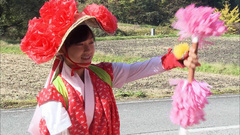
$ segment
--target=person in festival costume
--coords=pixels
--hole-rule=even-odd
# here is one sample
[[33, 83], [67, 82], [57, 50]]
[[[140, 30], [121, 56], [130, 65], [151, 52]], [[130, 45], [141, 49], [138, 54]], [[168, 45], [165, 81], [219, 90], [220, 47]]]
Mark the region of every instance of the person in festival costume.
[[176, 67], [195, 67], [199, 65], [197, 56], [191, 48], [189, 52], [182, 60], [177, 60], [170, 49], [166, 55], [152, 58], [146, 61], [131, 64], [121, 63], [109, 63], [103, 62], [95, 65], [91, 63], [95, 50], [94, 46], [95, 40], [94, 34], [89, 27], [99, 28], [109, 34], [113, 34], [117, 29], [117, 19], [104, 6], [94, 4], [88, 5], [80, 14], [77, 9], [77, 3], [73, 0], [52, 0], [46, 2], [40, 10], [40, 17], [30, 20], [28, 26], [28, 30], [20, 45], [22, 51], [38, 64], [43, 63], [55, 58], [51, 71], [44, 87], [39, 93], [37, 98], [38, 104], [28, 130], [32, 134], [36, 135], [40, 134], [47, 135], [61, 135], [65, 134], [76, 135], [101, 135], [105, 134], [112, 135], [116, 135], [120, 134], [120, 124], [118, 112], [112, 89], [113, 87], [120, 88], [126, 83], [142, 78], [161, 73]]

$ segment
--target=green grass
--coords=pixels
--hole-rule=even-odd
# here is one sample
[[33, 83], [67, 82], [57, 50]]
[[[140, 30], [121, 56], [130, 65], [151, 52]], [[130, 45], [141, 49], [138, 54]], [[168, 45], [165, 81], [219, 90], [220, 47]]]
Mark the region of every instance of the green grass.
[[[201, 66], [197, 68], [196, 67], [196, 71], [203, 72], [219, 74], [232, 75], [239, 76], [240, 74], [240, 69], [239, 65], [235, 64], [230, 64], [214, 63], [208, 64], [210, 63], [201, 63]], [[128, 56], [114, 56], [110, 54], [99, 53], [97, 51], [93, 59], [94, 62], [103, 62], [101, 61], [108, 62], [114, 62], [131, 63], [147, 60], [147, 58], [136, 57]], [[1, 45], [0, 47], [1, 47], [0, 51], [1, 53], [16, 54], [23, 54], [18, 45]], [[187, 70], [186, 68], [184, 69], [178, 69], [181, 70]]]
[[[178, 37], [177, 34], [168, 34], [166, 35], [159, 35], [149, 36], [151, 35], [143, 36], [112, 36], [100, 37], [96, 37], [96, 41], [114, 40], [121, 40], [136, 39], [141, 39], [156, 38], [172, 37]], [[3, 45], [9, 45], [18, 46], [20, 43], [20, 41], [6, 41], [0, 40], [1, 47]], [[222, 35], [222, 37], [240, 37], [240, 35], [232, 35], [224, 34], [226, 35]], [[142, 26], [140, 27], [150, 27], [149, 25], [145, 26], [140, 25]], [[130, 24], [125, 24], [130, 26], [132, 25]], [[12, 48], [15, 49], [15, 47]]]
[[[201, 63], [201, 66], [196, 68], [196, 71], [200, 72], [213, 73], [218, 74], [231, 75], [238, 76], [240, 75], [239, 70], [240, 72], [240, 67], [236, 64], [228, 64], [214, 63], [208, 64], [210, 63]], [[147, 58], [134, 57], [126, 56], [115, 56], [108, 54], [96, 53], [93, 59], [93, 61], [98, 62], [103, 62], [101, 61], [108, 62], [117, 62], [130, 63], [147, 60]], [[178, 68], [176, 69], [180, 70], [184, 70], [187, 71], [187, 68], [182, 69]]]
[[0, 51], [1, 53], [16, 54], [23, 54], [23, 53], [18, 45], [1, 45], [0, 47]]
[[240, 35], [236, 35], [230, 34], [232, 35], [228, 34], [225, 34], [221, 36], [224, 37], [239, 37], [240, 39]]
[[121, 40], [136, 39], [142, 39], [157, 38], [172, 37], [177, 37], [177, 35], [175, 34], [170, 34], [168, 35], [162, 35], [148, 36], [150, 35], [146, 36], [114, 36], [100, 37], [96, 37], [96, 41], [100, 41], [111, 40]]
[[122, 23], [118, 23], [118, 27], [121, 27], [119, 28], [124, 27], [135, 27], [148, 28], [156, 28], [159, 26], [147, 25], [142, 25], [132, 24]]
[[[240, 75], [239, 71], [240, 71], [239, 65], [235, 64], [209, 63], [201, 63], [201, 67], [197, 67], [196, 71], [201, 72], [209, 73], [222, 74], [238, 76]], [[96, 52], [93, 61], [96, 62], [103, 62], [101, 61], [110, 62], [117, 62], [130, 63], [147, 60], [147, 58], [136, 57], [128, 56], [115, 56], [110, 54], [106, 54], [98, 52]], [[23, 54], [21, 50], [19, 45], [20, 41], [4, 41], [0, 40], [0, 51], [1, 53], [14, 54]], [[1, 109], [5, 108], [14, 108], [25, 107], [36, 106], [37, 102], [38, 101], [34, 100], [28, 99], [30, 100], [22, 101], [1, 101], [0, 107]], [[122, 98], [150, 98], [151, 96], [144, 92], [140, 91], [131, 92], [129, 91], [118, 90], [118, 92], [114, 95], [117, 97], [121, 99]], [[127, 39], [148, 38], [157, 38], [166, 37], [166, 35], [161, 35], [159, 36], [140, 36], [118, 37], [111, 37], [97, 38], [98, 42], [100, 40], [122, 40]], [[230, 89], [220, 90], [211, 90], [213, 94], [235, 93], [239, 93], [239, 92], [238, 88], [228, 88]], [[240, 37], [240, 36], [233, 35], [227, 35], [225, 36], [234, 37]], [[187, 72], [187, 69], [181, 69], [177, 68], [176, 70], [186, 70]], [[170, 97], [171, 94], [166, 95]]]
[[147, 58], [134, 57], [128, 56], [114, 56], [110, 54], [108, 54], [100, 53], [96, 52], [93, 59], [94, 62], [113, 62], [128, 63], [133, 63], [135, 62], [147, 60]]
[[230, 88], [228, 89], [223, 89], [221, 90], [217, 89], [213, 89], [212, 88], [211, 93], [214, 95], [229, 94], [227, 93], [232, 94], [239, 94], [240, 93], [239, 88]]
[[[160, 26], [144, 25], [132, 24], [118, 23], [118, 29], [122, 32], [126, 34], [128, 36], [139, 36], [150, 35], [152, 27], [153, 28], [155, 29], [155, 34], [158, 35], [168, 35], [175, 34], [176, 36], [177, 30], [174, 30], [172, 27], [168, 26], [164, 26], [158, 25]], [[124, 36], [119, 33], [117, 33], [117, 35], [120, 34], [120, 36]]]
[[1, 101], [0, 108], [3, 109], [15, 108], [19, 108], [32, 107], [37, 105], [37, 100], [20, 100], [12, 101], [14, 100], [10, 100], [6, 101]]
[[[196, 68], [196, 71], [199, 72], [213, 73], [216, 74], [230, 75], [239, 76], [240, 74], [240, 69], [239, 65], [235, 64], [230, 64], [214, 63], [210, 63], [212, 64], [206, 63], [201, 63], [201, 66]], [[189, 69], [184, 68], [184, 69], [177, 68], [180, 70], [184, 70], [186, 71]]]

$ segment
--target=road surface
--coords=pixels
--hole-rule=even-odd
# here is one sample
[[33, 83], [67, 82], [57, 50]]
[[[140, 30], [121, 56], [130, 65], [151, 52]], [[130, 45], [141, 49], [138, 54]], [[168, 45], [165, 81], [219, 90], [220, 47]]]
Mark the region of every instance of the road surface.
[[[179, 130], [179, 126], [173, 125], [169, 119], [169, 113], [171, 109], [171, 99], [159, 99], [157, 100], [134, 101], [130, 102], [119, 102], [117, 103], [119, 111], [121, 124], [121, 135], [135, 135], [139, 134], [146, 135], [177, 135]], [[240, 95], [223, 95], [221, 96], [212, 96], [208, 99], [210, 104], [206, 106], [205, 110], [206, 114], [206, 121], [202, 122], [198, 125], [196, 125], [188, 129], [188, 135], [239, 135], [239, 120], [240, 116], [239, 111], [239, 101]], [[1, 110], [1, 135], [29, 135], [26, 131], [30, 122], [32, 116], [35, 108], [25, 108], [23, 109], [19, 109]]]

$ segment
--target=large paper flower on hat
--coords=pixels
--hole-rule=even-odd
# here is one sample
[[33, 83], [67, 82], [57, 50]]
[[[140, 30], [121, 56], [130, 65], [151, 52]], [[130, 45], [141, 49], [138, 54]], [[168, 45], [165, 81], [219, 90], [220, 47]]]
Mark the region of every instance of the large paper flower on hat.
[[25, 36], [22, 40], [20, 46], [22, 51], [28, 55], [32, 60], [39, 64], [46, 62], [52, 59], [56, 54], [64, 43], [64, 41], [71, 31], [79, 25], [85, 21], [92, 22], [94, 27], [98, 27], [102, 29], [106, 32], [112, 34], [117, 30], [117, 20], [104, 6], [100, 5], [93, 4], [86, 7], [80, 15], [77, 9], [77, 2], [74, 0], [51, 0], [45, 3], [40, 10], [40, 17], [36, 19], [36, 17], [29, 21], [28, 28], [27, 32]]
[[103, 28], [104, 30], [105, 31], [111, 34], [113, 34], [117, 29], [117, 20], [115, 16], [113, 16], [111, 12], [109, 12], [107, 8], [102, 5], [98, 5], [93, 3], [94, 4], [89, 5], [85, 8], [81, 14], [87, 14], [85, 15], [95, 16], [97, 20]]
[[28, 30], [25, 36], [22, 40], [20, 46], [22, 51], [26, 53], [30, 58], [38, 64], [43, 63], [52, 59], [57, 52], [58, 49], [61, 42], [62, 37], [67, 30], [74, 22], [74, 16], [78, 13], [77, 6], [76, 8], [77, 3], [73, 0], [61, 0], [63, 1], [55, 0], [49, 0], [51, 1], [45, 3], [40, 10], [40, 18], [34, 18], [30, 20], [28, 26]]

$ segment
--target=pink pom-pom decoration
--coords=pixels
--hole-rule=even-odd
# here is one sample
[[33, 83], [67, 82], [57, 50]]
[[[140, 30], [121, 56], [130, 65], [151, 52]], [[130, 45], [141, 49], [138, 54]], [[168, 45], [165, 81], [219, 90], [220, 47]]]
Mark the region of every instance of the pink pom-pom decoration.
[[228, 28], [224, 26], [224, 22], [218, 19], [221, 14], [217, 12], [213, 13], [215, 9], [210, 7], [195, 7], [195, 4], [191, 4], [184, 9], [184, 8], [179, 9], [176, 13], [175, 16], [178, 20], [172, 24], [172, 27], [176, 29], [180, 30], [179, 35], [180, 35], [179, 40], [182, 40], [187, 38], [191, 36], [194, 37], [198, 37], [199, 39], [199, 48], [202, 48], [204, 43], [211, 43], [203, 40], [203, 39], [207, 37], [214, 36], [219, 36], [223, 34], [227, 29]]
[[62, 38], [68, 29], [74, 22], [74, 17], [78, 12], [77, 8], [77, 4], [75, 0], [49, 0], [51, 1], [45, 3], [40, 10], [40, 15], [41, 17], [39, 19], [35, 18], [29, 21], [28, 30], [25, 36], [22, 40], [20, 46], [22, 51], [26, 53], [30, 58], [38, 64], [40, 64], [48, 61], [52, 59], [55, 55], [61, 43]]
[[118, 27], [117, 26], [117, 18], [113, 15], [112, 14], [107, 8], [102, 5], [98, 5], [93, 3], [94, 4], [89, 5], [85, 8], [81, 14], [87, 14], [85, 15], [95, 16], [97, 20], [101, 25], [105, 31], [111, 34], [112, 34], [116, 31]]
[[204, 119], [205, 114], [203, 109], [205, 106], [205, 104], [208, 104], [207, 97], [211, 95], [211, 94], [210, 90], [211, 86], [204, 82], [198, 82], [194, 80], [190, 83], [186, 80], [174, 79], [176, 80], [170, 80], [170, 84], [173, 85], [177, 85], [173, 96], [172, 97], [173, 100], [172, 105], [173, 106], [171, 111], [170, 118], [173, 123], [179, 125], [184, 128], [191, 126], [194, 124], [198, 124], [202, 119], [204, 122], [205, 118]]

